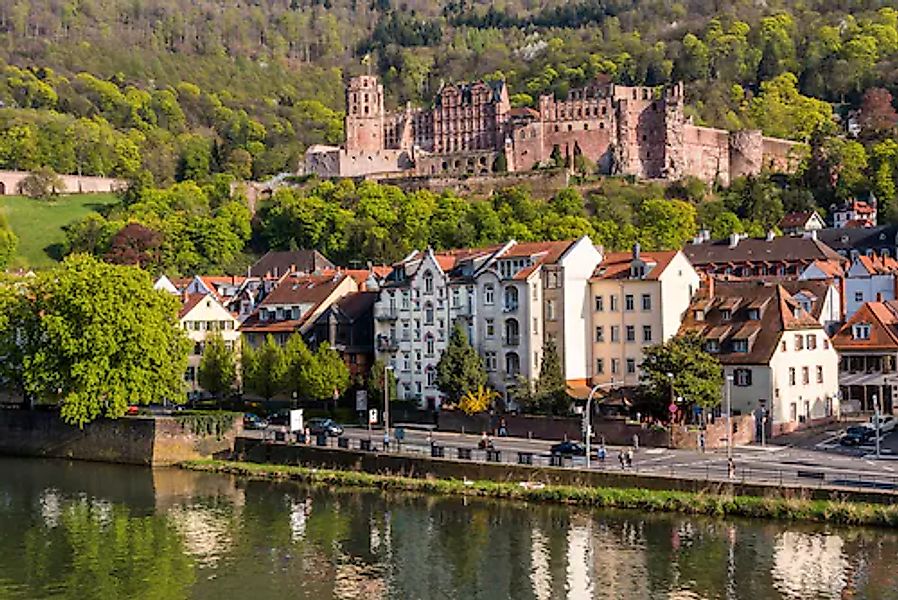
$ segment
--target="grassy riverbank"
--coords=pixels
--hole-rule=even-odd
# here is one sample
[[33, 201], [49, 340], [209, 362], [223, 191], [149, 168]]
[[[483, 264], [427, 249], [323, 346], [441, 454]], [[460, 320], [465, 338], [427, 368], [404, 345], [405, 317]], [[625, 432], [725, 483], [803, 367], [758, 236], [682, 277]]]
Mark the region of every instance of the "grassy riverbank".
[[898, 505], [878, 505], [846, 502], [837, 500], [814, 500], [783, 498], [764, 498], [718, 494], [634, 489], [561, 486], [527, 487], [520, 484], [487, 481], [433, 480], [292, 466], [210, 460], [183, 462], [182, 467], [192, 470], [231, 474], [265, 480], [289, 480], [312, 484], [413, 492], [498, 498], [532, 502], [547, 502], [605, 508], [630, 509], [651, 512], [671, 512], [717, 516], [732, 516], [799, 521], [826, 522], [835, 524], [898, 527]]

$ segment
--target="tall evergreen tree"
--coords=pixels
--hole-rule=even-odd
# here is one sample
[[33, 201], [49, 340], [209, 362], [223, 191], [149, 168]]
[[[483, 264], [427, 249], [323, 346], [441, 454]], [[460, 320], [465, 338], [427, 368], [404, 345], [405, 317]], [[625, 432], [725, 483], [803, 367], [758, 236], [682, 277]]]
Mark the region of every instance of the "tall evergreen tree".
[[284, 377], [283, 382], [285, 390], [295, 400], [303, 400], [308, 399], [305, 379], [305, 374], [315, 359], [314, 355], [305, 342], [300, 333], [293, 333], [288, 339], [283, 349], [284, 361]]
[[214, 331], [206, 340], [202, 358], [198, 370], [198, 379], [200, 386], [212, 395], [216, 399], [221, 400], [224, 395], [233, 390], [236, 383], [237, 369], [233, 351], [227, 347], [220, 333]]
[[566, 381], [564, 377], [556, 345], [553, 339], [549, 338], [544, 342], [540, 373], [535, 386], [534, 401], [539, 412], [551, 414], [566, 414], [570, 408], [570, 398], [567, 393]]
[[481, 358], [469, 342], [461, 323], [457, 322], [452, 331], [447, 349], [443, 353], [437, 366], [437, 384], [441, 392], [447, 396], [451, 404], [457, 405], [466, 392], [477, 390], [479, 386], [486, 385], [487, 375]]
[[284, 380], [286, 369], [283, 351], [269, 334], [258, 350], [254, 349], [248, 344], [244, 344], [242, 360], [244, 389], [265, 399], [269, 400], [284, 389]]

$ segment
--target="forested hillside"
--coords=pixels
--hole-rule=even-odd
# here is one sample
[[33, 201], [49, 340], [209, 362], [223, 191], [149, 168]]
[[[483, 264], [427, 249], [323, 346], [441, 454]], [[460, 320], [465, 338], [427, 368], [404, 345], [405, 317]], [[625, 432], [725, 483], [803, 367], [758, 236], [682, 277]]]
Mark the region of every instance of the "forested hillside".
[[[516, 105], [531, 104], [541, 92], [563, 93], [602, 73], [621, 83], [660, 84], [679, 79], [687, 80], [692, 110], [697, 122], [732, 128], [758, 125], [771, 134], [803, 139], [819, 124], [819, 107], [800, 94], [854, 106], [869, 86], [895, 87], [898, 61], [898, 12], [876, 0], [736, 2], [637, 0], [512, 1], [282, 0], [220, 2], [216, 0], [11, 0], [0, 4], [0, 59], [6, 63], [0, 76], [0, 166], [28, 169], [42, 163], [61, 171], [130, 176], [141, 167], [150, 170], [160, 185], [222, 171], [241, 177], [263, 177], [293, 167], [307, 144], [341, 140], [342, 78], [348, 71], [361, 71], [364, 55], [383, 77], [392, 103], [427, 101], [442, 81], [504, 76], [510, 83]], [[772, 89], [765, 99], [759, 98], [765, 80]]]

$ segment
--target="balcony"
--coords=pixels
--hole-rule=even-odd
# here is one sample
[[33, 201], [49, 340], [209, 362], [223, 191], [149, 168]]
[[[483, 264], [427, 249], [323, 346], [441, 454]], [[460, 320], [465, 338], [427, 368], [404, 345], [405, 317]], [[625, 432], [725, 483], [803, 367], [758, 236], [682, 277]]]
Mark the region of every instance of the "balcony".
[[510, 313], [515, 312], [519, 309], [519, 304], [516, 302], [512, 302], [505, 304], [503, 307], [503, 312], [506, 313]]
[[379, 321], [395, 321], [398, 317], [398, 310], [395, 308], [384, 308], [386, 309], [379, 310], [375, 312], [375, 319]]
[[520, 343], [520, 335], [516, 334], [510, 334], [503, 337], [503, 344], [507, 346], [518, 346]]
[[379, 336], [377, 339], [377, 350], [381, 352], [393, 352], [398, 350], [399, 344], [397, 339], [393, 337], [385, 336]]

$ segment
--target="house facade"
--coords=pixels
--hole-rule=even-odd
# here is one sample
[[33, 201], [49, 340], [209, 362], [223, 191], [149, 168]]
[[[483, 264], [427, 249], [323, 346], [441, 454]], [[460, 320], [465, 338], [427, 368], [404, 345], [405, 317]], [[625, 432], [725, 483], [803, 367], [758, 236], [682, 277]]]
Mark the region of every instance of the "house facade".
[[759, 414], [762, 409], [768, 412], [767, 434], [774, 436], [835, 418], [840, 415], [837, 353], [823, 327], [782, 285], [763, 282], [720, 282], [710, 279], [707, 286], [696, 295], [681, 328], [681, 332], [696, 332], [704, 339], [704, 349], [718, 357], [727, 378], [731, 378], [730, 391], [733, 411], [738, 414]]
[[699, 289], [700, 277], [681, 251], [655, 252], [641, 252], [638, 243], [631, 253], [608, 253], [596, 269], [590, 281], [591, 299], [590, 313], [591, 317], [591, 384], [617, 383], [623, 386], [636, 386], [640, 383], [644, 348], [664, 342], [677, 334], [693, 295]]
[[865, 302], [833, 337], [833, 344], [840, 355], [840, 389], [844, 413], [874, 412], [877, 402], [885, 413], [896, 414], [898, 394], [898, 372], [896, 368], [898, 357], [898, 300]]
[[570, 380], [586, 381], [588, 371], [586, 310], [589, 278], [601, 255], [588, 237], [573, 241], [525, 243], [511, 241], [501, 246], [436, 253], [431, 250], [413, 253], [394, 267], [394, 271], [383, 285], [374, 310], [376, 356], [394, 367], [401, 398], [417, 401], [421, 407], [438, 408], [443, 398], [436, 385], [436, 367], [456, 322], [462, 323], [470, 342], [482, 357], [489, 379], [489, 385], [504, 395], [506, 402], [514, 402], [512, 388], [520, 376], [530, 381], [538, 376], [546, 337], [556, 340], [564, 374]]
[[220, 333], [226, 346], [239, 356], [240, 340], [239, 322], [235, 315], [222, 306], [213, 294], [191, 294], [185, 292], [182, 297], [182, 306], [179, 312], [179, 323], [193, 344], [190, 351], [185, 379], [190, 398], [199, 396], [204, 392], [198, 381], [198, 373], [207, 338], [215, 332]]

